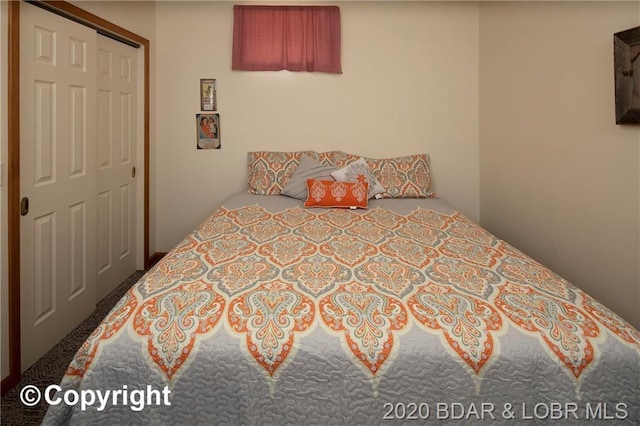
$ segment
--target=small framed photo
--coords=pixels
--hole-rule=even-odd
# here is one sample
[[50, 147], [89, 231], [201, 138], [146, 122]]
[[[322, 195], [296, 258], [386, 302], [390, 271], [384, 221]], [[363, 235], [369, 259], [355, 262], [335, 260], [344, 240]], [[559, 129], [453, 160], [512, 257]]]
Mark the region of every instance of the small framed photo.
[[217, 111], [216, 92], [216, 79], [200, 79], [201, 107], [201, 111]]
[[220, 126], [220, 116], [217, 112], [213, 114], [196, 114], [197, 149], [221, 149]]

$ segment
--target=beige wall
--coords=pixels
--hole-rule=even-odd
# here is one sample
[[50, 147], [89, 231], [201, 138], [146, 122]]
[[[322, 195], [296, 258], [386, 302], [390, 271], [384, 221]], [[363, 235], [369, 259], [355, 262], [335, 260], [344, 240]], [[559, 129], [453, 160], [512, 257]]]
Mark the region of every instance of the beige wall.
[[[343, 74], [231, 71], [233, 2], [158, 2], [157, 7], [157, 163], [157, 251], [168, 251], [206, 217], [228, 196], [246, 186], [246, 152], [253, 150], [341, 150], [369, 156], [392, 156], [427, 152], [431, 154], [435, 188], [445, 200], [476, 220], [479, 216], [478, 114], [478, 3], [390, 2], [341, 2]], [[195, 114], [199, 112], [199, 78], [217, 78], [222, 150], [195, 150]]]
[[640, 129], [636, 126], [615, 126], [612, 44], [614, 32], [639, 25], [639, 2], [510, 2], [482, 3], [480, 10], [480, 174], [481, 225], [526, 252], [607, 305], [640, 328], [640, 273], [639, 268], [640, 202], [639, 149]]

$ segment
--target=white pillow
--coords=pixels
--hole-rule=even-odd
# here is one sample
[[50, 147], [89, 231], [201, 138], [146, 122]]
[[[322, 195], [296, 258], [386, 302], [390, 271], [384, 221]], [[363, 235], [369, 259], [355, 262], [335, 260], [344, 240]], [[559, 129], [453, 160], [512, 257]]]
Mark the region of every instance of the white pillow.
[[385, 189], [375, 177], [369, 167], [365, 159], [361, 157], [357, 160], [351, 163], [346, 166], [331, 173], [335, 180], [346, 182], [357, 182], [357, 178], [359, 175], [363, 175], [369, 186], [368, 198], [372, 198], [379, 194], [384, 193]]

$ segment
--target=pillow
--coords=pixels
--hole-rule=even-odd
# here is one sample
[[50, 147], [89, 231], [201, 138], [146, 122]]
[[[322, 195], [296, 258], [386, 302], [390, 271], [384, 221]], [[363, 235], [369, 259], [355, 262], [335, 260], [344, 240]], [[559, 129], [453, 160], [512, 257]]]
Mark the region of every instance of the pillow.
[[385, 189], [375, 177], [367, 164], [366, 160], [362, 157], [357, 160], [340, 169], [339, 169], [330, 174], [338, 181], [347, 182], [356, 182], [359, 176], [362, 175], [368, 184], [369, 189], [368, 192], [368, 198], [371, 198], [385, 191]]
[[318, 161], [324, 164], [334, 166], [337, 168], [341, 168], [346, 166], [351, 163], [359, 159], [361, 156], [350, 154], [340, 151], [330, 151], [328, 152], [317, 153]]
[[326, 207], [349, 208], [361, 208], [366, 209], [368, 204], [368, 184], [364, 176], [360, 176], [355, 182], [343, 182], [331, 180], [327, 180], [307, 179], [308, 196], [304, 204], [305, 207]]
[[259, 151], [255, 152], [249, 152], [247, 156], [248, 164], [248, 179], [249, 193], [260, 195], [273, 195], [280, 194], [283, 188], [298, 166], [302, 156], [306, 155], [314, 158], [318, 155], [312, 151], [288, 152], [276, 152]]
[[307, 179], [332, 180], [331, 172], [336, 170], [336, 168], [332, 166], [324, 165], [307, 156], [303, 156], [297, 168], [282, 190], [282, 194], [302, 200], [306, 200], [308, 195], [307, 184]]
[[436, 198], [435, 194], [429, 191], [431, 185], [431, 181], [428, 158], [427, 154], [420, 154], [386, 159], [366, 159], [368, 165], [386, 191], [380, 195], [384, 198]]

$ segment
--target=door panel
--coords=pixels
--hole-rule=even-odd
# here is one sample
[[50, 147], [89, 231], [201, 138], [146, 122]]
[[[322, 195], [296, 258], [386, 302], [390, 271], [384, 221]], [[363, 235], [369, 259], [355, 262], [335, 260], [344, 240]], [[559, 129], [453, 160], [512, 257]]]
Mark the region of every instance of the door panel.
[[56, 89], [56, 85], [54, 82], [34, 81], [35, 101], [32, 112], [34, 121], [33, 148], [34, 159], [35, 163], [33, 169], [34, 173], [35, 185], [40, 187], [54, 182], [56, 165], [55, 160], [55, 139], [56, 141], [54, 116], [57, 104]]
[[132, 134], [131, 119], [131, 93], [120, 93], [120, 106], [121, 124], [120, 131], [121, 129], [120, 142], [120, 165], [126, 165], [131, 163], [131, 138]]
[[135, 246], [136, 230], [136, 190], [135, 179], [132, 175], [132, 168], [136, 163], [135, 139], [136, 135], [135, 123], [136, 99], [136, 67], [137, 49], [102, 36], [98, 36], [97, 122], [98, 134], [98, 166], [97, 189], [99, 209], [98, 218], [98, 267], [97, 298], [101, 299], [136, 270]]
[[70, 178], [86, 176], [86, 164], [87, 160], [85, 155], [87, 147], [86, 146], [87, 141], [86, 134], [87, 129], [85, 128], [87, 119], [85, 115], [87, 110], [86, 99], [86, 87], [70, 86], [70, 141]]
[[120, 249], [119, 258], [123, 259], [131, 253], [131, 240], [132, 236], [130, 231], [131, 215], [131, 189], [132, 185], [126, 184], [120, 187], [120, 212], [119, 210], [120, 218]]
[[40, 217], [34, 219], [34, 250], [33, 257], [35, 274], [33, 284], [35, 308], [33, 313], [34, 325], [39, 325], [42, 321], [55, 312], [55, 305], [54, 292], [56, 280], [54, 266], [56, 255], [55, 233], [56, 223], [55, 212], [51, 212]]
[[98, 245], [98, 273], [101, 274], [111, 268], [112, 238], [112, 226], [113, 221], [112, 214], [112, 194], [110, 190], [108, 190], [98, 194], [98, 221], [97, 225], [98, 229], [97, 237]]
[[21, 196], [29, 198], [29, 213], [21, 218], [21, 336], [22, 370], [27, 368], [90, 314], [96, 307], [96, 254], [95, 233], [97, 169], [95, 147], [96, 31], [21, 1], [21, 65], [20, 184]]
[[87, 289], [87, 276], [89, 271], [86, 270], [87, 263], [86, 258], [87, 237], [86, 230], [87, 226], [86, 207], [87, 203], [84, 201], [70, 207], [70, 241], [71, 245], [69, 253], [70, 269], [69, 289], [70, 301], [82, 294]]

